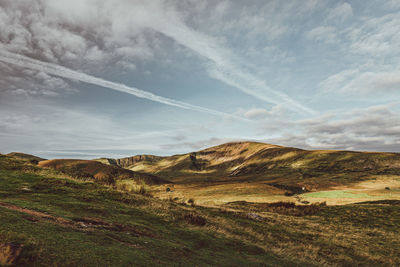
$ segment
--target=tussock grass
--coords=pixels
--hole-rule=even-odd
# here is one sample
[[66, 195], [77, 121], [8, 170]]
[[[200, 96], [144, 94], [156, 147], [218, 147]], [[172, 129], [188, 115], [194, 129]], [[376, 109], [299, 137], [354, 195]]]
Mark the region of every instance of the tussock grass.
[[204, 217], [191, 213], [187, 214], [186, 213], [183, 217], [184, 221], [185, 221], [190, 224], [198, 226], [205, 226], [206, 224], [206, 219]]
[[316, 214], [326, 207], [326, 202], [317, 203], [313, 203], [309, 205], [299, 205], [293, 202], [286, 202], [282, 201], [271, 203], [252, 203], [244, 201], [238, 201], [236, 202], [227, 203], [225, 206], [233, 208], [241, 209], [245, 209], [249, 211], [268, 212], [272, 212], [286, 215], [299, 216], [307, 216]]

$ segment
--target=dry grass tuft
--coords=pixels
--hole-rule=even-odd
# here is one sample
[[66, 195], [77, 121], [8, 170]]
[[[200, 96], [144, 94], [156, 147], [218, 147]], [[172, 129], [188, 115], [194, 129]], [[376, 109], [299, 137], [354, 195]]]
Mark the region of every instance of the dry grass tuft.
[[282, 201], [270, 203], [254, 203], [243, 201], [239, 201], [233, 202], [227, 204], [228, 207], [246, 209], [249, 211], [260, 212], [272, 212], [281, 214], [285, 215], [298, 216], [302, 216], [313, 215], [317, 213], [322, 210], [326, 206], [326, 202], [315, 203], [308, 205], [298, 205], [293, 202], [288, 202]]
[[314, 203], [310, 205], [298, 205], [292, 202], [276, 202], [274, 203], [268, 203], [266, 206], [266, 211], [274, 212], [286, 215], [300, 216], [313, 215], [320, 211], [322, 208], [326, 207], [326, 202], [316, 203]]
[[10, 243], [1, 244], [0, 242], [0, 265], [3, 266], [8, 266], [13, 265], [16, 259], [19, 255], [20, 254], [22, 249], [22, 245], [18, 245]]
[[198, 226], [205, 226], [206, 224], [206, 219], [204, 217], [191, 213], [183, 215], [183, 218], [187, 223]]

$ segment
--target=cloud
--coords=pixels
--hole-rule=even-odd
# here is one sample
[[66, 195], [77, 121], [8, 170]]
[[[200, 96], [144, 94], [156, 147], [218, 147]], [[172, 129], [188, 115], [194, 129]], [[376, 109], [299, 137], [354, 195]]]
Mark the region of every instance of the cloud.
[[60, 78], [51, 76], [42, 71], [18, 68], [12, 65], [0, 62], [1, 73], [0, 74], [0, 92], [10, 94], [15, 94], [35, 96], [54, 96], [64, 92], [72, 93], [77, 91], [72, 83], [69, 83]]
[[343, 2], [343, 3], [337, 5], [335, 8], [331, 9], [328, 15], [328, 19], [330, 20], [337, 21], [342, 21], [347, 19], [353, 16], [353, 11], [352, 6], [348, 3], [347, 2]]
[[190, 104], [180, 101], [171, 99], [156, 95], [155, 94], [122, 84], [109, 81], [79, 72], [57, 65], [40, 61], [20, 55], [3, 51], [0, 51], [0, 61], [6, 62], [23, 68], [27, 68], [65, 78], [92, 84], [129, 94], [133, 95], [137, 97], [146, 99], [164, 104], [181, 108], [210, 114], [225, 117], [231, 117], [242, 120], [244, 119], [237, 116]]
[[353, 53], [358, 54], [369, 54], [371, 57], [380, 58], [391, 55], [399, 55], [400, 37], [397, 30], [400, 28], [400, 16], [395, 13], [394, 14], [390, 14], [380, 17], [376, 17], [364, 19], [359, 27], [354, 27], [348, 31], [347, 37], [350, 41], [350, 48]]
[[320, 26], [313, 29], [306, 34], [306, 37], [311, 40], [317, 41], [324, 42], [328, 44], [332, 44], [338, 42], [336, 34], [335, 28], [330, 26]]
[[373, 94], [379, 95], [380, 94], [397, 93], [400, 89], [400, 70], [382, 71], [378, 71], [374, 72], [370, 71], [363, 71], [359, 69], [348, 69], [333, 75], [332, 75], [320, 83], [320, 86], [326, 91], [330, 91], [342, 93], [362, 95]]
[[[178, 10], [179, 5], [173, 1], [152, 1], [148, 2], [138, 1], [82, 1], [74, 0], [67, 3], [61, 0], [25, 1], [18, 1], [4, 0], [0, 6], [0, 42], [6, 50], [34, 56], [39, 59], [81, 69], [90, 68], [91, 72], [97, 69], [107, 68], [109, 62], [121, 62], [116, 65], [129, 71], [135, 70], [136, 64], [132, 61], [152, 58], [156, 52], [162, 50], [160, 33], [192, 51], [205, 61], [205, 66], [212, 77], [221, 81], [263, 101], [275, 104], [285, 103], [288, 109], [310, 114], [313, 110], [292, 98], [283, 92], [271, 88], [264, 80], [259, 78], [242, 66], [244, 62], [217, 38], [203, 33], [188, 26], [184, 20], [185, 10]], [[221, 14], [229, 9], [230, 4], [221, 2], [216, 8]], [[200, 11], [205, 9], [205, 4], [194, 5]], [[130, 15], [134, 9], [135, 15]]]
[[247, 118], [255, 118], [268, 116], [270, 113], [266, 110], [262, 108], [252, 108], [244, 113], [244, 116]]
[[[111, 115], [104, 115], [75, 108], [59, 106], [53, 106], [50, 101], [44, 101], [36, 99], [19, 99], [15, 101], [0, 105], [0, 125], [1, 153], [16, 151], [35, 154], [48, 158], [55, 157], [79, 158], [108, 157], [117, 157], [129, 156], [139, 153], [160, 153], [158, 144], [161, 144], [173, 136], [185, 133], [185, 129], [179, 128], [163, 130], [136, 129], [137, 125], [121, 124]], [[151, 142], [147, 141], [151, 138]]]
[[240, 66], [240, 60], [230, 50], [219, 43], [217, 39], [194, 30], [188, 27], [176, 14], [174, 9], [167, 13], [164, 8], [163, 14], [174, 14], [166, 17], [160, 14], [159, 20], [166, 19], [160, 23], [156, 23], [152, 22], [145, 26], [160, 32], [173, 39], [178, 43], [190, 49], [205, 59], [208, 71], [211, 76], [223, 82], [263, 101], [275, 104], [285, 103], [288, 109], [302, 112], [308, 114], [315, 113], [312, 109], [296, 101], [286, 94], [282, 92], [272, 89], [264, 80], [260, 79]]
[[192, 151], [203, 149], [213, 146], [218, 145], [229, 142], [238, 141], [242, 141], [244, 140], [225, 138], [221, 138], [213, 137], [208, 139], [188, 142], [175, 143], [171, 144], [166, 144], [160, 145], [161, 149], [168, 150], [173, 150], [180, 149], [188, 150], [188, 149]]
[[355, 109], [345, 113], [341, 116], [337, 116], [330, 114], [302, 121], [292, 122], [291, 132], [286, 133], [280, 137], [270, 139], [267, 141], [283, 145], [296, 146], [309, 149], [338, 149], [372, 151], [399, 151], [400, 147], [400, 112], [395, 108], [399, 106], [398, 102], [385, 105], [375, 106], [359, 109]]

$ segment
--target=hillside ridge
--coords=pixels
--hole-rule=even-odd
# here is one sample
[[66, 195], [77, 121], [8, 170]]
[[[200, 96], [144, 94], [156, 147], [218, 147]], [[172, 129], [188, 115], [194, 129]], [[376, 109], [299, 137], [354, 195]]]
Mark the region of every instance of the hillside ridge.
[[361, 180], [372, 175], [400, 175], [400, 153], [380, 152], [366, 152], [335, 150], [309, 150], [255, 142], [231, 142], [188, 153], [162, 157], [150, 155], [138, 155], [112, 161], [118, 166], [132, 170], [155, 175], [174, 182], [225, 181], [229, 180], [254, 181], [266, 181], [270, 183], [312, 188], [327, 188], [331, 186], [339, 185]]

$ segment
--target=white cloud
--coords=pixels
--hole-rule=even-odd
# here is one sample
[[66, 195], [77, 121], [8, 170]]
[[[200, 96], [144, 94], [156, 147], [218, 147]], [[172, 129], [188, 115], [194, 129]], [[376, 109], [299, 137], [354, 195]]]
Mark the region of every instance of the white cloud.
[[359, 109], [355, 109], [345, 112], [340, 115], [327, 114], [314, 118], [301, 121], [295, 121], [291, 123], [290, 132], [287, 132], [280, 137], [269, 139], [269, 142], [285, 145], [294, 146], [311, 149], [337, 149], [381, 151], [398, 151], [400, 148], [400, 113], [396, 108], [400, 103], [391, 103], [386, 105], [375, 106]]
[[329, 44], [336, 43], [340, 40], [337, 39], [336, 31], [334, 27], [328, 26], [321, 26], [314, 28], [305, 35], [308, 39], [327, 43]]
[[72, 83], [66, 81], [60, 78], [51, 76], [39, 70], [21, 69], [9, 64], [0, 61], [0, 67], [1, 71], [0, 76], [0, 93], [11, 93], [29, 96], [53, 96], [58, 95], [61, 93], [72, 93], [77, 91]]
[[338, 21], [342, 21], [347, 19], [353, 16], [353, 11], [352, 7], [349, 3], [345, 2], [344, 2], [340, 4], [339, 4], [329, 12], [328, 17], [329, 20]]
[[[134, 60], [140, 60], [152, 58], [157, 48], [157, 36], [149, 33], [149, 29], [162, 34], [191, 50], [206, 62], [206, 66], [213, 77], [263, 101], [275, 104], [286, 103], [288, 108], [306, 113], [313, 113], [311, 109], [282, 92], [271, 88], [266, 81], [257, 77], [251, 72], [242, 67], [243, 63], [238, 58], [221, 40], [189, 27], [184, 20], [184, 13], [177, 9], [178, 4], [168, 1], [153, 1], [149, 2], [135, 1], [110, 1], [104, 2], [96, 0], [74, 1], [66, 3], [60, 0], [49, 0], [32, 3], [26, 0], [18, 2], [7, 0], [0, 6], [2, 12], [0, 18], [6, 21], [0, 25], [0, 32], [4, 32], [0, 39], [7, 50], [15, 52], [35, 55], [37, 58], [59, 63], [74, 68], [84, 69], [89, 67], [91, 71], [108, 66], [107, 62], [123, 60], [136, 66]], [[279, 32], [287, 26], [276, 24], [271, 25], [269, 33]], [[229, 8], [229, 4], [220, 3], [216, 8], [223, 13]], [[258, 23], [256, 17], [248, 16], [250, 24]], [[277, 9], [276, 2], [270, 2], [270, 6]], [[203, 3], [198, 10], [205, 8]], [[284, 8], [293, 8], [290, 4]], [[127, 64], [119, 64], [130, 68]]]
[[244, 113], [244, 116], [247, 118], [258, 118], [268, 116], [270, 114], [266, 109], [260, 108], [252, 108]]
[[363, 71], [359, 69], [349, 69], [336, 74], [332, 75], [322, 82], [320, 85], [325, 91], [330, 91], [342, 93], [363, 95], [370, 94], [385, 94], [396, 93], [400, 91], [400, 70], [378, 71], [374, 72], [370, 71]]
[[389, 14], [384, 16], [375, 18], [369, 18], [364, 21], [363, 22], [360, 27], [355, 27], [350, 30], [347, 37], [350, 38], [350, 47], [352, 52], [356, 54], [366, 54], [372, 57], [378, 58], [391, 55], [392, 56], [399, 55], [400, 51], [398, 48], [400, 47], [400, 36], [397, 31], [400, 27], [400, 16], [397, 14]]
[[128, 86], [120, 83], [116, 83], [83, 73], [66, 68], [59, 65], [48, 63], [13, 53], [2, 51], [0, 51], [0, 61], [2, 61], [19, 67], [26, 68], [31, 70], [38, 71], [38, 76], [50, 77], [49, 74], [65, 78], [72, 80], [85, 82], [91, 84], [96, 85], [132, 95], [160, 103], [184, 109], [196, 111], [215, 115], [225, 117], [230, 117], [241, 120], [245, 120], [242, 118], [237, 116], [214, 110], [194, 105], [180, 101], [164, 97], [133, 87]]

